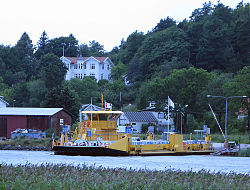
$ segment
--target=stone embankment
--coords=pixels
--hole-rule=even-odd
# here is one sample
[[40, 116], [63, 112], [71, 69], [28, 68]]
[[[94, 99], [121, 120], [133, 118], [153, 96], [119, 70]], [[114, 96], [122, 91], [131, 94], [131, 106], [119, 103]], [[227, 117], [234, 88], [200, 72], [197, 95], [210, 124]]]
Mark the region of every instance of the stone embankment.
[[9, 145], [0, 145], [0, 150], [19, 150], [34, 151], [51, 151], [51, 147], [39, 146], [23, 146], [19, 145], [15, 146]]

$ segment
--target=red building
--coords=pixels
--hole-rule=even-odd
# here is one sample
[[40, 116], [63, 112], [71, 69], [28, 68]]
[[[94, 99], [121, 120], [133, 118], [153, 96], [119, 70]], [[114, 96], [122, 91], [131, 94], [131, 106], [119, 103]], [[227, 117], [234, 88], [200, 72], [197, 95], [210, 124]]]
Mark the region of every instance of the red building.
[[5, 137], [10, 138], [11, 134], [11, 132], [19, 128], [24, 129], [34, 129], [44, 131], [51, 128], [54, 129], [55, 133], [58, 135], [61, 131], [62, 124], [63, 125], [71, 125], [72, 119], [70, 114], [62, 108], [13, 108], [8, 107], [6, 108], [0, 108], [0, 137]]

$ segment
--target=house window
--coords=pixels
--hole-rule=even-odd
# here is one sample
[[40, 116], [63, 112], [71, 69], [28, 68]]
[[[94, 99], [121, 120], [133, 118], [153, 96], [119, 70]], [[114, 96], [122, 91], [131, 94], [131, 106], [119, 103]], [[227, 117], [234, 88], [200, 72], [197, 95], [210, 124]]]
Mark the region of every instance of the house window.
[[158, 113], [158, 119], [164, 119], [164, 113]]
[[107, 70], [109, 70], [110, 66], [108, 64], [107, 66]]
[[79, 64], [79, 69], [82, 69], [83, 68], [83, 64], [81, 64], [83, 63]]
[[102, 80], [104, 76], [104, 75], [102, 72], [101, 77]]
[[77, 74], [74, 74], [74, 78], [77, 78]]
[[84, 77], [86, 77], [86, 74], [84, 74]]
[[77, 69], [78, 68], [78, 64], [75, 64], [74, 67], [74, 69]]
[[95, 69], [95, 64], [91, 64], [90, 67], [90, 69]]
[[84, 69], [86, 69], [86, 64], [84, 64]]
[[132, 125], [136, 125], [136, 123], [132, 123]]
[[89, 75], [95, 77], [95, 73], [92, 73]]
[[82, 74], [80, 74], [80, 79], [82, 79]]
[[102, 70], [104, 70], [104, 63], [102, 66]]

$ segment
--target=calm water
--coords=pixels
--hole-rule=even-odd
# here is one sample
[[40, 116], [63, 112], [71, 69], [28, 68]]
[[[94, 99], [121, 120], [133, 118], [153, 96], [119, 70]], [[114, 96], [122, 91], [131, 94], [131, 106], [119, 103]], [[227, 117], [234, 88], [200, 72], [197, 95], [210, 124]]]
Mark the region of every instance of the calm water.
[[75, 166], [84, 164], [88, 166], [101, 166], [107, 168], [124, 168], [158, 170], [164, 170], [168, 169], [181, 170], [185, 171], [187, 170], [198, 171], [203, 169], [212, 172], [223, 172], [227, 173], [234, 172], [239, 173], [250, 174], [250, 158], [244, 157], [227, 157], [205, 156], [159, 156], [137, 157], [136, 156], [130, 157], [102, 157], [80, 156], [74, 156], [54, 155], [53, 152], [43, 151], [20, 151], [4, 150], [0, 150], [0, 163], [11, 164], [15, 165], [24, 164], [28, 164], [26, 163], [37, 165], [49, 163], [50, 164], [66, 164]]

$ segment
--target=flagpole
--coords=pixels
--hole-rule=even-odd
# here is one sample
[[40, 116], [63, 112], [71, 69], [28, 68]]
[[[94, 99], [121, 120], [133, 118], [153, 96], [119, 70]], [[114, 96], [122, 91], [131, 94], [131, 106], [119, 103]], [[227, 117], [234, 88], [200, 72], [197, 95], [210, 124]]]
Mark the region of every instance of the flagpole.
[[169, 119], [169, 95], [168, 98], [168, 133], [169, 131], [169, 122], [170, 124]]

